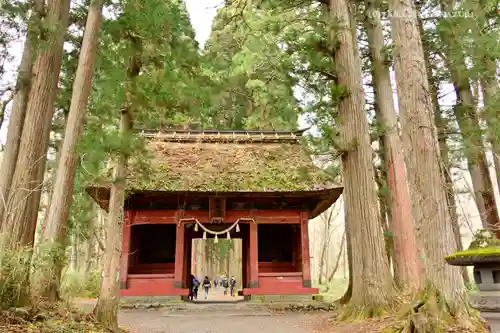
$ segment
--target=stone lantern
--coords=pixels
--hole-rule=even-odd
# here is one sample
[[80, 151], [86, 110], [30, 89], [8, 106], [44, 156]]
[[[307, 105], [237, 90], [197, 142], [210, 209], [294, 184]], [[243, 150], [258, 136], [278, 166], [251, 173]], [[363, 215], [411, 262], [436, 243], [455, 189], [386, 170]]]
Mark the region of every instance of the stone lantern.
[[489, 332], [494, 333], [500, 333], [500, 247], [489, 247], [473, 249], [455, 253], [445, 258], [448, 264], [456, 266], [473, 266], [473, 270], [474, 280], [479, 290], [479, 294], [472, 297], [472, 307], [479, 310], [482, 318], [487, 321]]

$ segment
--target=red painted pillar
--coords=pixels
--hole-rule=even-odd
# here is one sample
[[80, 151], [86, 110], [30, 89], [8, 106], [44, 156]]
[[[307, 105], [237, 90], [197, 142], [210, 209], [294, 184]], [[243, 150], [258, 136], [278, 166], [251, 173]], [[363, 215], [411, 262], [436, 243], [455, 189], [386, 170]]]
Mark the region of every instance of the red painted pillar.
[[191, 232], [189, 229], [184, 231], [184, 252], [183, 257], [184, 255], [183, 266], [183, 274], [182, 279], [184, 288], [187, 288], [189, 284], [189, 275], [191, 272], [191, 266], [190, 268], [191, 260], [191, 243], [192, 245], [191, 238]]
[[312, 287], [311, 279], [310, 266], [310, 253], [309, 248], [308, 225], [308, 218], [307, 213], [302, 213], [301, 216], [300, 230], [301, 238], [301, 246], [302, 268], [302, 273], [303, 287], [308, 288]]
[[249, 228], [250, 226], [249, 239], [249, 266], [250, 270], [249, 273], [249, 277], [247, 287], [250, 288], [259, 288], [259, 282], [258, 273], [259, 275], [258, 266], [258, 227], [256, 223], [251, 222]]
[[176, 231], [176, 244], [175, 265], [174, 284], [174, 288], [182, 288], [183, 286], [184, 254], [184, 239], [185, 227], [183, 223], [178, 223]]
[[129, 261], [130, 249], [131, 238], [132, 216], [132, 212], [126, 210], [123, 218], [122, 241], [122, 252], [120, 268], [120, 289], [127, 289], [127, 281]]

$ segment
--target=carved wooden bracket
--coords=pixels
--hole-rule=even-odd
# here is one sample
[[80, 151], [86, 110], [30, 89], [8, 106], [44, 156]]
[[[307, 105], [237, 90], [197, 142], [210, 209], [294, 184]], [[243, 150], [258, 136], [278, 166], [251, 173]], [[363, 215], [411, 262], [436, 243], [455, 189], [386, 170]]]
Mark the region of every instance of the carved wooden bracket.
[[224, 197], [218, 196], [214, 196], [209, 198], [209, 214], [210, 222], [213, 223], [221, 223], [225, 221], [226, 215], [226, 198]]

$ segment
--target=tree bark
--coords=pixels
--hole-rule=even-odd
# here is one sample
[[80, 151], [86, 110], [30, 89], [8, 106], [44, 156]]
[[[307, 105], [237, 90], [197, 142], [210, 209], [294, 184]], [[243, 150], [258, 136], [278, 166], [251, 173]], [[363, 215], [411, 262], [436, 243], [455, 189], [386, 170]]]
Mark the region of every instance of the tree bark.
[[[126, 182], [127, 173], [128, 153], [121, 152], [118, 156], [113, 169], [113, 181], [110, 192], [109, 211], [106, 227], [106, 237], [103, 267], [100, 292], [97, 304], [94, 310], [94, 314], [99, 322], [112, 331], [118, 331], [118, 326], [117, 317], [119, 304], [120, 280], [119, 276], [122, 251], [122, 239]], [[127, 76], [129, 80], [126, 95], [126, 104], [121, 111], [120, 126], [120, 135], [122, 142], [125, 142], [126, 138], [132, 134], [132, 104], [131, 97], [134, 79], [139, 75], [140, 69], [140, 60], [141, 52], [139, 41], [132, 40], [133, 55], [130, 60]]]
[[35, 55], [34, 44], [38, 38], [37, 27], [43, 14], [45, 3], [41, 0], [37, 0], [34, 4], [33, 13], [28, 23], [27, 33], [20, 65], [19, 67], [14, 96], [12, 103], [5, 148], [2, 160], [0, 178], [0, 225], [1, 227], [6, 208], [10, 195], [10, 189], [16, 166], [26, 112], [33, 74], [33, 59]]
[[43, 174], [39, 171], [45, 169], [46, 159], [52, 116], [54, 112], [54, 104], [57, 91], [58, 78], [61, 66], [63, 41], [68, 24], [69, 10], [69, 0], [54, 0], [48, 2], [47, 9], [43, 25], [46, 26], [55, 27], [54, 31], [47, 34], [49, 39], [45, 41], [48, 45], [40, 48], [33, 68], [34, 78], [31, 88], [16, 166], [12, 181], [7, 210], [4, 214], [4, 221], [2, 225], [2, 231], [8, 235], [7, 243], [14, 249], [22, 245], [32, 245], [34, 233], [36, 227], [37, 215], [32, 210], [39, 207], [40, 197], [39, 193], [43, 182]]
[[364, 308], [366, 316], [373, 316], [376, 309], [382, 309], [388, 305], [392, 297], [392, 278], [385, 255], [384, 239], [378, 216], [377, 201], [368, 122], [365, 111], [365, 101], [362, 83], [361, 65], [352, 31], [349, 3], [345, 0], [331, 0], [329, 4], [332, 18], [342, 26], [331, 39], [337, 43], [337, 47], [334, 57], [338, 79], [338, 84], [345, 87], [348, 92], [341, 100], [338, 106], [338, 129], [340, 136], [339, 146], [341, 150], [342, 167], [344, 184], [345, 211], [349, 225], [348, 230], [352, 244], [353, 273], [352, 295], [349, 305], [353, 308]]
[[[431, 46], [425, 35], [422, 21], [418, 17], [419, 31], [421, 35], [423, 44], [424, 58], [429, 86], [435, 125], [437, 129], [438, 145], [441, 158], [441, 169], [443, 177], [445, 181], [445, 189], [447, 198], [447, 202], [451, 220], [454, 235], [457, 245], [457, 251], [463, 250], [463, 245], [461, 236], [454, 188], [451, 176], [451, 163], [449, 157], [449, 151], [447, 143], [447, 134], [446, 136], [447, 121], [443, 116], [439, 103], [438, 96], [438, 88], [432, 72], [432, 67], [430, 59], [430, 52]], [[461, 267], [461, 271], [465, 282], [470, 282], [467, 267]]]
[[[101, 16], [104, 0], [94, 0], [89, 9], [78, 65], [73, 85], [71, 103], [62, 146], [54, 183], [52, 195], [49, 206], [42, 239], [43, 246], [57, 247], [56, 253], [64, 253], [67, 241], [69, 212], [72, 201], [77, 162], [76, 145], [83, 131], [84, 120], [91, 89], [93, 73], [93, 68], [101, 21]], [[59, 290], [61, 274], [64, 264], [62, 260], [63, 256], [57, 256], [43, 266], [37, 273], [40, 279], [37, 284], [40, 288], [36, 292], [41, 297], [53, 303], [59, 299]]]
[[368, 0], [365, 22], [367, 32], [372, 70], [372, 77], [375, 95], [377, 125], [381, 125], [384, 157], [383, 161], [387, 176], [388, 194], [388, 207], [390, 211], [390, 228], [394, 250], [393, 255], [394, 275], [395, 281], [402, 290], [417, 291], [422, 287], [423, 277], [418, 265], [417, 249], [413, 226], [413, 221], [405, 168], [398, 131], [398, 125], [390, 79], [389, 69], [383, 54], [384, 44], [383, 27], [378, 13], [380, 5], [375, 0]]
[[[118, 325], [117, 318], [119, 302], [120, 282], [119, 278], [121, 255], [122, 257], [122, 240], [125, 192], [127, 169], [127, 163], [128, 157], [122, 154], [118, 158], [113, 169], [113, 182], [111, 186], [111, 191], [109, 203], [109, 211], [106, 226], [106, 236], [105, 249], [103, 261], [103, 273], [101, 281], [101, 286], [98, 301], [94, 310], [94, 314], [99, 322], [112, 331], [118, 331]], [[123, 110], [121, 115], [120, 134], [124, 136], [129, 134], [132, 128], [131, 117], [127, 110]]]
[[442, 177], [436, 132], [432, 119], [432, 103], [428, 93], [429, 86], [416, 10], [412, 0], [391, 0], [388, 5], [391, 12], [392, 37], [394, 42], [394, 63], [402, 129], [402, 139], [408, 174], [416, 236], [422, 254], [425, 267], [425, 281], [432, 290], [439, 293], [443, 301], [449, 305], [452, 312], [460, 310], [465, 306], [463, 299], [464, 284], [459, 268], [447, 265], [443, 258], [453, 252], [456, 248]]

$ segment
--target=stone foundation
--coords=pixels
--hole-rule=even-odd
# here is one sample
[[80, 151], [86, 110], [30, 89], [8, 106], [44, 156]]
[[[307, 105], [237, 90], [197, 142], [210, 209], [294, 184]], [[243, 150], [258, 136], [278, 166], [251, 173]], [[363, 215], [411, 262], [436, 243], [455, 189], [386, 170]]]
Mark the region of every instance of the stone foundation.
[[131, 305], [136, 304], [163, 304], [182, 303], [181, 296], [123, 296], [119, 299], [121, 304], [127, 304]]
[[309, 302], [313, 301], [313, 295], [248, 295], [250, 296], [245, 296], [245, 300], [250, 301], [266, 303], [284, 302], [288, 303], [292, 303]]

